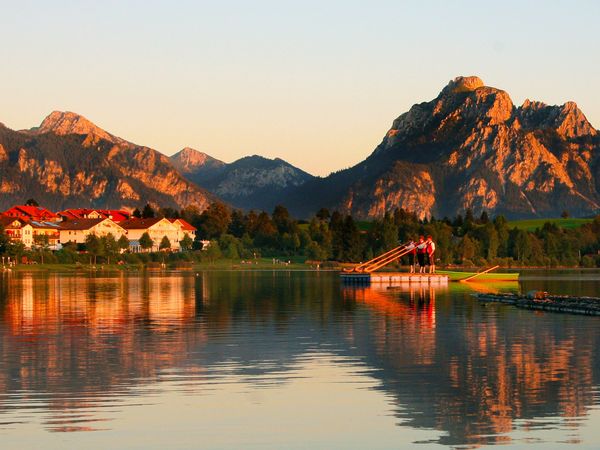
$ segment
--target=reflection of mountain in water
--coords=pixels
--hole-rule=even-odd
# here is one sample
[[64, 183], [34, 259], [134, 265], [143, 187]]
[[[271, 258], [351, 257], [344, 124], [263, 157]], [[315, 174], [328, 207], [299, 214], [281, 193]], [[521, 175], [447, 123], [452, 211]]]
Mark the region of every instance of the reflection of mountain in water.
[[[591, 394], [597, 382], [597, 355], [594, 349], [598, 336], [594, 328], [596, 321], [583, 328], [576, 317], [547, 314], [537, 315], [508, 308], [483, 308], [468, 298], [442, 296], [430, 291], [429, 296], [420, 294], [423, 304], [407, 314], [396, 315], [390, 305], [403, 304], [405, 308], [414, 304], [415, 291], [404, 293], [395, 298], [367, 288], [366, 293], [355, 294], [357, 298], [363, 297], [375, 313], [368, 328], [354, 333], [353, 343], [370, 366], [379, 367], [383, 390], [397, 396], [398, 414], [408, 425], [446, 430], [448, 434], [440, 443], [453, 445], [501, 442], [512, 429], [514, 420], [556, 416], [572, 418], [586, 415], [586, 408], [596, 401]], [[435, 301], [435, 330], [428, 329], [427, 304]], [[416, 333], [406, 324], [408, 316], [414, 323], [421, 323]], [[430, 359], [424, 358], [423, 351], [430, 354]], [[431, 344], [432, 333], [435, 343]]]
[[[263, 386], [281, 386], [307, 353], [330, 353], [362, 359], [397, 406], [397, 414], [403, 425], [446, 431], [443, 443], [455, 445], [497, 442], [514, 427], [515, 420], [542, 417], [581, 417], [594, 402], [598, 378], [596, 319], [534, 313], [503, 307], [482, 307], [465, 294], [450, 290], [412, 289], [389, 291], [366, 288], [340, 289], [337, 277], [331, 274], [222, 272], [196, 275], [190, 274], [103, 277], [99, 276], [12, 275], [0, 281], [0, 395], [30, 392], [45, 396], [51, 409], [83, 408], [91, 396], [113, 392], [116, 396], [128, 389], [176, 374], [193, 374], [196, 390], [201, 390], [205, 381], [233, 375]], [[0, 411], [18, 407], [0, 402]]]

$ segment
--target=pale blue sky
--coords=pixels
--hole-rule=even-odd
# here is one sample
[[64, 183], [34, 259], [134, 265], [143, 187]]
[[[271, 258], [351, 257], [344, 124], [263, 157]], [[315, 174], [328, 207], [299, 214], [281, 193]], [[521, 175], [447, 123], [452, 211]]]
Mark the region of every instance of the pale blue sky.
[[414, 103], [432, 99], [450, 79], [458, 75], [479, 75], [487, 84], [507, 90], [518, 105], [527, 97], [555, 105], [574, 99], [595, 127], [600, 128], [600, 32], [599, 28], [600, 2], [587, 1], [417, 2], [385, 1], [231, 1], [205, 1], [3, 1], [0, 22], [0, 93], [2, 100], [0, 121], [14, 129], [34, 127], [52, 110], [75, 110], [114, 134], [169, 154], [189, 145], [226, 161], [256, 153], [271, 157], [279, 156], [311, 172], [322, 175], [358, 162], [374, 150], [394, 119]]

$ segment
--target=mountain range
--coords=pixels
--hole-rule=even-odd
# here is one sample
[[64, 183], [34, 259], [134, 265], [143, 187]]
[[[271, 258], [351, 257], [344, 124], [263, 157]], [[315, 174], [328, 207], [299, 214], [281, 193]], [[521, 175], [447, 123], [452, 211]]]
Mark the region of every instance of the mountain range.
[[600, 212], [600, 134], [589, 122], [574, 102], [553, 106], [527, 100], [517, 108], [506, 91], [487, 86], [478, 77], [459, 77], [449, 82], [435, 99], [415, 105], [395, 120], [381, 142], [365, 160], [354, 166], [323, 177], [315, 177], [280, 159], [269, 159], [255, 155], [227, 163], [188, 147], [169, 157], [151, 148], [131, 143], [100, 128], [82, 116], [71, 112], [52, 112], [37, 128], [15, 131], [0, 124], [0, 209], [32, 197], [49, 208], [87, 207], [134, 208], [148, 203], [180, 208], [192, 205], [202, 210], [217, 197], [238, 208], [271, 210], [277, 204], [285, 204], [296, 217], [307, 217], [323, 206], [364, 218], [373, 218], [399, 207], [415, 212], [421, 217], [453, 215], [470, 207], [477, 214], [484, 210], [493, 215], [502, 213], [512, 218], [558, 216], [564, 209], [579, 217]]
[[298, 187], [314, 177], [298, 168], [279, 158], [269, 159], [256, 155], [241, 158], [229, 164], [213, 158], [206, 154], [190, 148], [185, 148], [170, 157], [172, 163], [186, 178], [213, 193], [235, 207], [245, 209], [272, 210], [275, 205], [283, 200], [281, 194], [289, 189]]
[[286, 194], [285, 202], [296, 215], [305, 216], [324, 206], [365, 218], [381, 216], [386, 212], [400, 206], [421, 216], [452, 216], [470, 207], [476, 214], [485, 211], [513, 218], [526, 217], [557, 217], [565, 209], [573, 215], [582, 216], [598, 213], [600, 209], [600, 136], [574, 102], [558, 106], [549, 106], [540, 102], [527, 100], [519, 107], [515, 106], [506, 91], [486, 86], [478, 77], [457, 77], [446, 86], [435, 99], [415, 105], [396, 119], [382, 141], [364, 161], [348, 169], [308, 181], [300, 188]]
[[153, 149], [128, 142], [101, 129], [83, 117], [73, 113], [55, 111], [45, 118], [39, 127], [28, 130], [14, 131], [0, 124], [0, 209], [33, 198], [46, 207], [56, 210], [77, 207], [112, 208], [132, 208], [141, 206], [148, 202], [158, 205], [177, 207], [192, 205], [202, 210], [216, 197], [184, 178], [171, 164], [168, 157]]

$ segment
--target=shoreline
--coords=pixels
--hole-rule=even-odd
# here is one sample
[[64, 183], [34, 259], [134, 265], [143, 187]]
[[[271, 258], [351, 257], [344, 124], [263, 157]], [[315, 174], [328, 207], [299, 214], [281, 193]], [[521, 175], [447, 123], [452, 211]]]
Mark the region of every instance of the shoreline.
[[[339, 272], [346, 264], [335, 266], [326, 263], [326, 267], [297, 262], [285, 263], [273, 263], [271, 259], [263, 260], [253, 263], [244, 263], [227, 260], [221, 260], [210, 263], [194, 263], [188, 266], [175, 263], [165, 263], [164, 267], [150, 266], [146, 264], [98, 264], [97, 265], [70, 263], [35, 264], [20, 264], [10, 267], [0, 267], [0, 273], [21, 272], [88, 272], [111, 271], [133, 272], [146, 271], [150, 272], [169, 271], [208, 271], [217, 270], [240, 271], [262, 271], [266, 270], [285, 271], [308, 271]], [[600, 268], [568, 267], [516, 267], [499, 267], [496, 272], [535, 271], [543, 271], [547, 272], [564, 271], [595, 272]], [[474, 272], [483, 270], [487, 267], [472, 267], [451, 266], [437, 268], [441, 271]], [[401, 266], [399, 270], [408, 272], [408, 267]]]

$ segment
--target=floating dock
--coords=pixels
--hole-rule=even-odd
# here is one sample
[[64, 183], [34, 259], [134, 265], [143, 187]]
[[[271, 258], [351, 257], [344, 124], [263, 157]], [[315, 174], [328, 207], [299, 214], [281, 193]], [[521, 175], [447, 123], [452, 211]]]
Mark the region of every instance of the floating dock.
[[481, 301], [488, 302], [498, 302], [513, 305], [518, 308], [575, 314], [600, 316], [600, 298], [596, 297], [554, 295], [550, 295], [546, 293], [514, 294], [509, 293], [505, 294], [477, 294], [476, 298]]
[[341, 273], [341, 279], [344, 284], [353, 285], [366, 285], [375, 284], [381, 286], [394, 286], [406, 284], [430, 284], [443, 285], [448, 283], [449, 279], [448, 275], [442, 274], [427, 274], [395, 272], [375, 272], [371, 273]]

